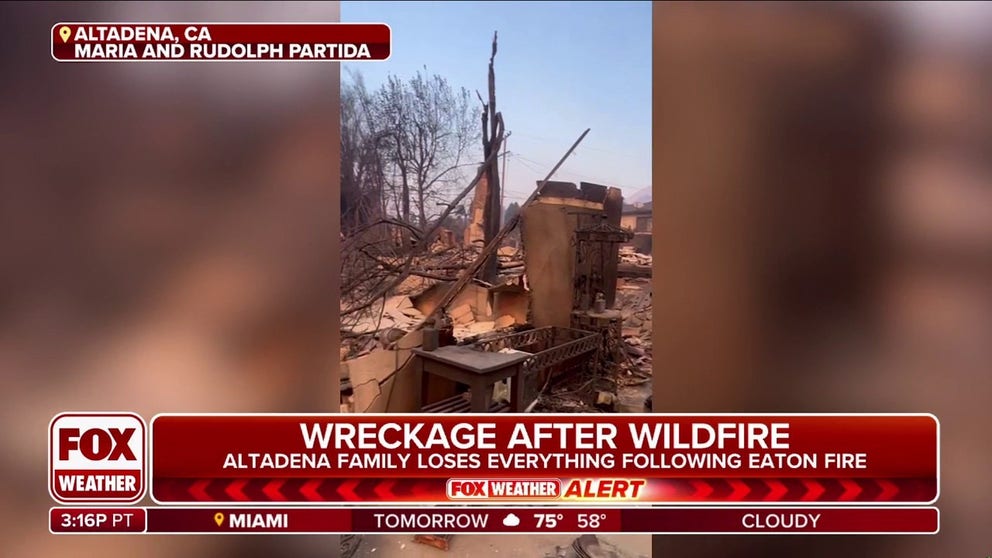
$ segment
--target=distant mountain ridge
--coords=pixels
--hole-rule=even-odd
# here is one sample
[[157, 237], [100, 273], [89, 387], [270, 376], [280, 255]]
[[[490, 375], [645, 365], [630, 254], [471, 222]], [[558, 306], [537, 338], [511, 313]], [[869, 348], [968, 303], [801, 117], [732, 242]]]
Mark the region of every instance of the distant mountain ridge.
[[650, 186], [634, 192], [629, 196], [625, 196], [625, 202], [631, 204], [651, 203], [652, 199], [652, 189]]

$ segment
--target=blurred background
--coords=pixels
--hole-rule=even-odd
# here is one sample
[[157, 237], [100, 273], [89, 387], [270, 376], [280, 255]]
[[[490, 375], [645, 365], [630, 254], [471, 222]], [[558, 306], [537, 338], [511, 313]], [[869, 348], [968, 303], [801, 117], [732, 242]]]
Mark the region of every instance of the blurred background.
[[990, 553], [992, 421], [992, 243], [992, 3], [656, 3], [654, 13], [654, 281], [655, 412], [933, 412], [941, 419], [941, 532], [935, 537], [655, 537], [655, 556], [723, 557], [730, 556], [985, 556]]
[[0, 453], [0, 554], [6, 557], [73, 556], [337, 556], [338, 537], [55, 537], [47, 533], [46, 436], [48, 422], [57, 412], [69, 410], [133, 410], [148, 418], [158, 412], [289, 411], [335, 412], [338, 408], [337, 349], [339, 86], [338, 64], [296, 63], [57, 64], [50, 57], [49, 29], [57, 21], [338, 21], [338, 3], [6, 3], [0, 7], [0, 127], [0, 252], [0, 369], [3, 375], [2, 436], [4, 451]]

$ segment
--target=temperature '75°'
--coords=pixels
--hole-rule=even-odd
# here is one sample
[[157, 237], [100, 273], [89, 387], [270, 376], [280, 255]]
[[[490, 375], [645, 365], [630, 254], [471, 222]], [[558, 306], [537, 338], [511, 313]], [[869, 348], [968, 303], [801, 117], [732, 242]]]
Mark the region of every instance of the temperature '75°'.
[[563, 514], [543, 513], [541, 514], [535, 514], [534, 516], [536, 520], [536, 527], [540, 529], [542, 528], [547, 529], [555, 529], [557, 526], [559, 521], [563, 519]]

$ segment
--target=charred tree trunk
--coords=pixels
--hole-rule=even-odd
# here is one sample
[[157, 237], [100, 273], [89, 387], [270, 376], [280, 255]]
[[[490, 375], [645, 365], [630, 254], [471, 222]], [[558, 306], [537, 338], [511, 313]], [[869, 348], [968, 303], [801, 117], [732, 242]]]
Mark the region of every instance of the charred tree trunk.
[[[494, 59], [497, 52], [497, 33], [494, 33], [488, 76], [488, 103], [483, 103], [482, 122], [482, 136], [484, 158], [489, 159], [490, 155], [499, 151], [501, 147], [503, 130], [502, 116], [496, 109], [495, 86]], [[488, 187], [488, 194], [484, 211], [483, 224], [485, 244], [488, 246], [500, 231], [502, 211], [498, 161], [493, 159], [486, 171]], [[498, 259], [495, 255], [487, 259], [482, 269], [481, 278], [486, 282], [495, 283], [498, 275]]]

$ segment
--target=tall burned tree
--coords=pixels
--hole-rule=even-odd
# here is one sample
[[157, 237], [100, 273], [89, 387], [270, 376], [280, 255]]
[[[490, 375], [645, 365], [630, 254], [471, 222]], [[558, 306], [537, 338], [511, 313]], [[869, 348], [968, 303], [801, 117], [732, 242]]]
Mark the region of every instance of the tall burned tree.
[[[495, 31], [488, 71], [488, 103], [479, 98], [483, 105], [482, 116], [482, 138], [484, 159], [489, 160], [492, 153], [498, 153], [502, 146], [504, 125], [501, 113], [496, 110], [494, 59], [497, 52], [497, 39], [498, 35]], [[485, 245], [489, 245], [499, 232], [501, 228], [502, 201], [497, 160], [493, 157], [486, 171], [488, 191], [483, 216], [483, 224]], [[487, 259], [481, 271], [481, 279], [494, 284], [498, 275], [498, 257], [492, 256]]]
[[407, 82], [393, 75], [376, 95], [376, 108], [388, 131], [387, 140], [383, 148], [389, 163], [390, 182], [397, 216], [405, 222], [424, 229], [436, 214], [438, 203], [444, 201], [444, 188], [459, 176], [456, 170], [466, 165], [465, 159], [477, 133], [473, 128], [468, 92], [464, 89], [454, 90], [444, 77], [419, 72]]
[[403, 224], [401, 234], [408, 236], [428, 227], [447, 203], [451, 188], [463, 177], [458, 170], [477, 163], [466, 163], [478, 134], [477, 122], [468, 91], [454, 88], [441, 76], [420, 72], [408, 79], [391, 76], [376, 89], [366, 89], [360, 73], [353, 71], [351, 81], [342, 86], [342, 229], [345, 234], [384, 219], [390, 219]]

